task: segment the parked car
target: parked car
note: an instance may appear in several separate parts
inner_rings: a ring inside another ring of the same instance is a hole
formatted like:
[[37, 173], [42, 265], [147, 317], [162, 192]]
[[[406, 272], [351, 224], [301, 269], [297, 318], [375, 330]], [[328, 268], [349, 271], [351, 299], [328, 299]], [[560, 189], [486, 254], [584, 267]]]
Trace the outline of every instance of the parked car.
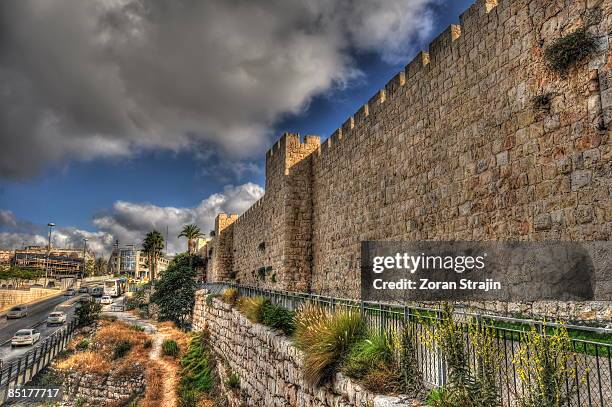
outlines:
[[66, 296], [74, 296], [76, 293], [74, 289], [68, 289], [65, 293]]
[[23, 305], [19, 305], [21, 306], [16, 306], [11, 308], [8, 312], [6, 317], [8, 318], [6, 319], [16, 319], [20, 318], [25, 317], [28, 315], [28, 310], [27, 306]]
[[102, 296], [101, 300], [100, 301], [101, 304], [111, 304], [113, 303], [113, 299], [109, 296]]
[[35, 329], [21, 329], [15, 333], [11, 340], [11, 347], [22, 345], [32, 345], [37, 342], [40, 338], [40, 332]]
[[103, 294], [103, 288], [101, 287], [93, 287], [91, 290], [91, 295], [94, 297], [101, 297]]
[[58, 311], [53, 311], [48, 315], [47, 320], [47, 325], [62, 324], [66, 322], [66, 315], [64, 312]]
[[89, 291], [87, 287], [82, 287], [80, 288], [79, 288], [78, 292], [81, 293], [85, 293], [85, 294], [89, 293]]

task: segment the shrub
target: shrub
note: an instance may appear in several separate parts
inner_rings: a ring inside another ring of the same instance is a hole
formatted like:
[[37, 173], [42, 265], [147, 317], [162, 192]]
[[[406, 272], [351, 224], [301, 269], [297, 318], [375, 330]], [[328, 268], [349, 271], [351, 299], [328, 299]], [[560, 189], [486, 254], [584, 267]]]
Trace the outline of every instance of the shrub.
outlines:
[[223, 301], [230, 305], [235, 305], [237, 300], [238, 300], [239, 294], [238, 290], [235, 288], [227, 288], [222, 291], [221, 296], [222, 301]]
[[383, 333], [368, 334], [368, 337], [356, 343], [349, 351], [343, 363], [342, 368], [343, 373], [352, 378], [361, 379], [372, 371], [379, 370], [392, 364], [394, 356], [393, 352], [393, 348], [387, 334]]
[[89, 346], [89, 340], [85, 339], [84, 339], [79, 342], [75, 345], [76, 350], [82, 351], [86, 350]]
[[414, 347], [407, 328], [398, 333], [391, 334], [376, 332], [370, 332], [365, 339], [360, 340], [351, 347], [342, 364], [341, 369], [347, 376], [357, 380], [367, 389], [373, 392], [400, 393], [417, 395], [421, 389], [422, 382], [415, 358]]
[[262, 307], [261, 313], [262, 323], [272, 328], [280, 330], [287, 335], [291, 335], [295, 329], [294, 318], [295, 313], [283, 307], [274, 305], [268, 302], [265, 302]]
[[518, 351], [513, 361], [523, 386], [524, 391], [519, 397], [518, 406], [523, 407], [557, 407], [566, 406], [568, 401], [572, 399], [576, 391], [575, 386], [567, 386], [567, 383], [573, 383], [572, 376], [577, 369], [573, 365], [574, 359], [571, 353], [572, 349], [571, 340], [565, 327], [561, 327], [554, 330], [551, 334], [541, 333], [534, 328], [524, 334]]
[[152, 340], [150, 339], [146, 339], [143, 343], [143, 348], [148, 349], [152, 347]]
[[255, 323], [261, 323], [262, 321], [264, 304], [266, 304], [270, 301], [265, 298], [260, 296], [255, 297], [242, 297], [238, 300], [237, 304], [237, 308], [251, 321]]
[[131, 329], [138, 332], [144, 332], [145, 330], [145, 328], [141, 326], [133, 324], [130, 326], [130, 330]]
[[228, 388], [233, 389], [238, 389], [240, 384], [240, 378], [238, 374], [233, 372], [229, 376], [225, 383]]
[[585, 58], [596, 49], [596, 39], [582, 27], [574, 32], [554, 40], [552, 44], [545, 50], [544, 55], [550, 68], [555, 71], [565, 75], [571, 66], [579, 62]]
[[313, 384], [320, 384], [330, 379], [336, 371], [343, 358], [353, 344], [363, 337], [366, 330], [359, 314], [351, 311], [328, 312], [317, 306], [308, 305], [296, 313], [295, 321], [294, 344], [304, 352], [304, 379]]
[[177, 357], [179, 354], [179, 347], [176, 341], [171, 339], [169, 340], [165, 340], [162, 344], [162, 351], [164, 355], [172, 357]]
[[124, 340], [117, 343], [114, 348], [113, 357], [114, 360], [119, 359], [125, 356], [130, 350], [132, 346], [130, 342], [126, 340]]
[[205, 301], [207, 306], [211, 306], [212, 304], [213, 299], [217, 297], [219, 295], [213, 294], [208, 294]]
[[102, 309], [102, 305], [93, 301], [82, 303], [81, 307], [76, 310], [76, 316], [78, 320], [78, 326], [86, 326], [91, 324], [99, 319]]

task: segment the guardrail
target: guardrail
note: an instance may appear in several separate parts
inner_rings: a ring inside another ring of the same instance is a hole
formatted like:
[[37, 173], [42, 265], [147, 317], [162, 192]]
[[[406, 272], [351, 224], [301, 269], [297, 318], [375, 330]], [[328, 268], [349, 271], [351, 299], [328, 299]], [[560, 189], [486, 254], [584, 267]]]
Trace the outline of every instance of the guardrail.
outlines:
[[16, 359], [4, 364], [0, 370], [0, 405], [3, 405], [6, 400], [9, 388], [27, 384], [32, 378], [52, 361], [58, 353], [64, 350], [72, 337], [76, 326], [76, 320], [72, 320], [64, 326], [51, 334], [30, 350]]
[[[351, 309], [360, 312], [365, 322], [370, 328], [388, 333], [397, 332], [406, 326], [412, 334], [417, 362], [425, 382], [430, 386], [441, 386], [447, 383], [447, 367], [444, 355], [439, 349], [434, 349], [421, 343], [420, 338], [425, 329], [435, 329], [434, 325], [426, 322], [440, 318], [440, 309], [403, 305], [362, 301], [324, 296], [307, 293], [273, 290], [222, 282], [202, 284], [202, 288], [208, 289], [211, 293], [216, 294], [229, 287], [236, 288], [241, 296], [263, 296], [269, 298], [271, 302], [291, 310], [295, 310], [305, 303], [314, 303], [329, 309]], [[612, 344], [572, 338], [574, 373], [566, 378], [566, 389], [575, 389], [564, 406], [612, 407]], [[491, 321], [496, 337], [496, 346], [500, 353], [502, 362], [499, 367], [500, 389], [503, 406], [513, 406], [523, 391], [513, 360], [520, 346], [522, 330], [499, 326], [504, 323], [510, 323], [534, 326], [542, 332], [548, 327], [557, 327], [558, 323], [474, 313], [460, 310], [454, 314], [458, 321], [466, 326], [471, 319]], [[610, 329], [563, 324], [568, 330], [582, 332], [612, 333]], [[466, 334], [464, 338], [464, 346], [472, 364], [476, 365], [476, 350]]]

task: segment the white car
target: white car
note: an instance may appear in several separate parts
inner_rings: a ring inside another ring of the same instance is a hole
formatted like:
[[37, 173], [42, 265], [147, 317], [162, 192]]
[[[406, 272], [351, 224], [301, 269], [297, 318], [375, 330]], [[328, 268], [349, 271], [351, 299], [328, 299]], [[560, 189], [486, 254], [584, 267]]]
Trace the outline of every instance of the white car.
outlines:
[[101, 304], [112, 304], [113, 302], [112, 298], [109, 296], [105, 296], [107, 295], [103, 296], [102, 297], [100, 301]]
[[11, 340], [11, 347], [22, 345], [32, 345], [37, 342], [40, 338], [40, 332], [35, 329], [21, 329], [15, 333]]
[[66, 315], [64, 312], [58, 311], [54, 311], [49, 314], [47, 320], [47, 325], [62, 324], [66, 322]]
[[25, 305], [19, 305], [21, 306], [16, 306], [11, 308], [8, 312], [6, 316], [7, 319], [16, 319], [24, 317], [27, 317], [28, 313], [28, 307]]

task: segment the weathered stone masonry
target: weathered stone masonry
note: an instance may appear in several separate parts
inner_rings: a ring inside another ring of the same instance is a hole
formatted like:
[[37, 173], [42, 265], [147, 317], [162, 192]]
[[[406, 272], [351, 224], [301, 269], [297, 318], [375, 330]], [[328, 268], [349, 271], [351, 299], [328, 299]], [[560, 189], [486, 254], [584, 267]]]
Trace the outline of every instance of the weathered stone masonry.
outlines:
[[226, 303], [214, 298], [207, 304], [206, 298], [207, 294], [206, 290], [197, 291], [193, 317], [193, 330], [197, 332], [207, 328], [210, 335], [210, 342], [218, 360], [218, 371], [222, 374], [229, 374], [222, 366], [227, 363], [231, 371], [240, 376], [240, 390], [236, 392], [220, 389], [228, 394], [228, 403], [229, 407], [248, 406], [271, 406], [346, 407], [378, 406], [416, 407], [422, 405], [418, 401], [372, 394], [338, 373], [332, 383], [316, 387], [305, 382], [302, 377], [303, 368], [301, 352], [295, 348], [287, 337], [259, 324], [254, 324]]
[[[359, 295], [360, 242], [364, 240], [504, 240], [609, 240], [612, 224], [612, 153], [609, 142], [612, 114], [612, 1], [478, 1], [460, 16], [460, 25], [449, 28], [430, 44], [428, 53], [422, 52], [323, 143], [315, 136], [307, 136], [302, 143], [298, 135], [286, 134], [266, 153], [266, 195], [240, 217], [219, 215], [208, 264], [208, 280], [234, 279], [243, 283], [353, 297]], [[562, 76], [548, 69], [542, 51], [555, 39], [584, 26], [599, 39], [597, 53]], [[612, 294], [611, 284], [598, 285], [597, 298]], [[534, 99], [546, 95], [551, 102], [544, 107], [535, 105]]]

